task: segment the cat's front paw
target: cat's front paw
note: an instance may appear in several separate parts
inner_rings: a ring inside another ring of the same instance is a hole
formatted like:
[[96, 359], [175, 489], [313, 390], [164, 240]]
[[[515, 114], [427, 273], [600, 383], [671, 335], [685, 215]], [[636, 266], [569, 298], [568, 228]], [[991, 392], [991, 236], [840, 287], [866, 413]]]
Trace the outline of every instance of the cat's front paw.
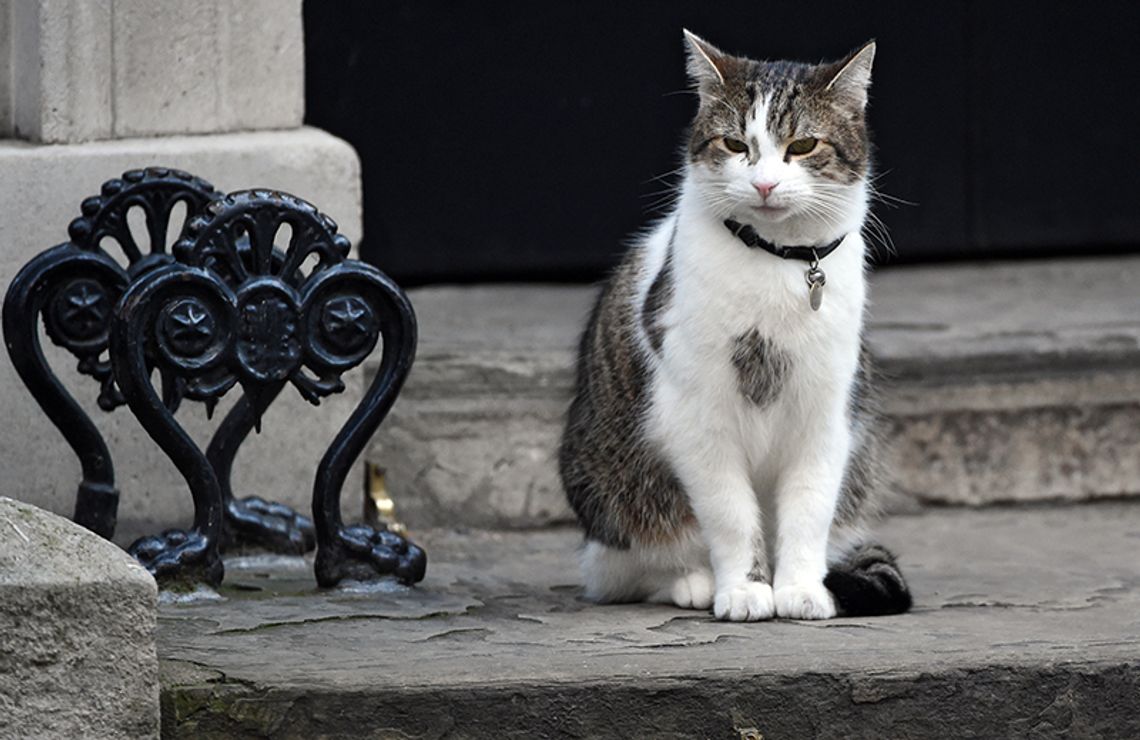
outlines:
[[708, 610], [713, 603], [714, 583], [711, 574], [703, 571], [694, 571], [681, 576], [674, 581], [670, 590], [670, 601], [679, 608], [701, 610]]
[[795, 583], [779, 586], [775, 591], [775, 609], [778, 616], [786, 619], [809, 620], [829, 619], [836, 616], [837, 611], [834, 599], [829, 591], [823, 586], [822, 582]]
[[717, 619], [728, 621], [758, 621], [772, 618], [776, 612], [773, 591], [769, 584], [757, 582], [747, 582], [717, 592], [714, 603], [714, 614]]

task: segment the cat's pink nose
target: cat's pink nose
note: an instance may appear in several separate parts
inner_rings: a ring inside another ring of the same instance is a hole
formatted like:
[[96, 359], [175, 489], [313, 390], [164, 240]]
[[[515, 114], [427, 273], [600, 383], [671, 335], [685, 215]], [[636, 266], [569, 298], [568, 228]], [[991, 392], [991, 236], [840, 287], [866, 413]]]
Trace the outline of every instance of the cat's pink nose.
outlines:
[[767, 199], [772, 191], [777, 187], [778, 182], [763, 182], [753, 181], [753, 185], [763, 199]]

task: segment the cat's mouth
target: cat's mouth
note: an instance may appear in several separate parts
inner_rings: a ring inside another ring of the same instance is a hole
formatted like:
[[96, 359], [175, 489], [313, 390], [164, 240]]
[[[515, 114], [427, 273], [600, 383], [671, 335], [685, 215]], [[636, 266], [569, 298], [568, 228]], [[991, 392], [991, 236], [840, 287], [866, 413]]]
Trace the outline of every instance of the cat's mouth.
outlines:
[[783, 216], [790, 212], [790, 207], [770, 204], [765, 204], [761, 205], [753, 205], [749, 207], [756, 212], [770, 217], [777, 216]]

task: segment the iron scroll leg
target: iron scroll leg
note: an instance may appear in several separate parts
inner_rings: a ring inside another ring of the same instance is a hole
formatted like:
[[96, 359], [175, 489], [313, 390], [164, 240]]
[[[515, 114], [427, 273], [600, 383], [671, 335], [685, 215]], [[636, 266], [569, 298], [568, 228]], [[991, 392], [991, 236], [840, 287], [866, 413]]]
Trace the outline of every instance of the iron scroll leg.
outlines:
[[210, 442], [206, 454], [220, 486], [224, 509], [222, 547], [227, 550], [236, 549], [248, 545], [263, 547], [275, 552], [290, 554], [304, 554], [315, 547], [315, 534], [312, 520], [283, 504], [268, 501], [258, 496], [236, 498], [231, 487], [232, 466], [239, 448], [257, 424], [259, 418], [278, 396], [285, 383], [281, 383], [263, 390], [254, 396], [246, 394], [240, 398], [221, 423]]
[[365, 273], [373, 287], [372, 293], [377, 300], [380, 317], [380, 335], [383, 339], [381, 365], [364, 397], [321, 459], [314, 482], [313, 509], [318, 545], [314, 574], [320, 586], [331, 587], [345, 579], [369, 580], [379, 575], [394, 575], [405, 584], [417, 583], [425, 576], [427, 559], [424, 550], [396, 533], [365, 525], [343, 526], [340, 494], [349, 469], [384, 419], [399, 393], [414, 360], [417, 337], [415, 314], [405, 293], [383, 273], [366, 265], [352, 265], [354, 271]]
[[152, 339], [156, 313], [167, 305], [162, 302], [172, 294], [188, 293], [218, 304], [228, 304], [232, 299], [223, 286], [202, 278], [199, 272], [185, 270], [178, 264], [152, 272], [131, 285], [117, 306], [111, 332], [110, 350], [115, 379], [130, 408], [150, 436], [168, 455], [188, 484], [194, 504], [194, 522], [191, 530], [167, 530], [160, 535], [141, 538], [130, 545], [129, 552], [163, 584], [200, 581], [215, 586], [221, 583], [224, 573], [220, 552], [223, 510], [221, 489], [209, 461], [190, 436], [178, 423], [151, 383], [146, 354], [147, 343]]
[[107, 539], [113, 536], [116, 525], [119, 493], [115, 486], [112, 458], [102, 436], [89, 417], [53, 373], [44, 355], [39, 334], [39, 318], [46, 311], [53, 312], [47, 323], [56, 333], [54, 341], [83, 356], [80, 367], [94, 376], [110, 368], [95, 369], [107, 342], [107, 325], [114, 302], [126, 286], [127, 277], [119, 266], [101, 254], [81, 251], [70, 244], [64, 244], [38, 255], [22, 269], [9, 286], [3, 306], [3, 332], [6, 346], [14, 367], [40, 407], [63, 436], [78, 458], [83, 476], [78, 488], [74, 520]]

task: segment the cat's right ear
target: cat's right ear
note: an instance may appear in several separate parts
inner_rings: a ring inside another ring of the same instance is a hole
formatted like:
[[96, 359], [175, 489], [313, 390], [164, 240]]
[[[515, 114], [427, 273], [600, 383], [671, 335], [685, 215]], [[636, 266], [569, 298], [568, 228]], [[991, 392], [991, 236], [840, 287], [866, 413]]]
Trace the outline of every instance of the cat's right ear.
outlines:
[[687, 29], [682, 29], [687, 47], [687, 71], [692, 82], [699, 87], [705, 84], [723, 85], [725, 81], [724, 72], [729, 56]]

